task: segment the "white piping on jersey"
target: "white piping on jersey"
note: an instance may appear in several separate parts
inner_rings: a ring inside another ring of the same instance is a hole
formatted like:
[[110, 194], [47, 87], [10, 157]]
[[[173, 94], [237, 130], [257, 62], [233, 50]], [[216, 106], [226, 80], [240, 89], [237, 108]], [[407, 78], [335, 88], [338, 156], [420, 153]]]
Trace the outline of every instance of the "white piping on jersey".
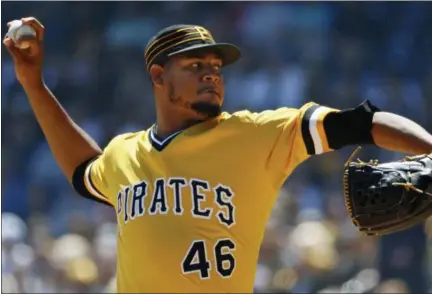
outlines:
[[90, 179], [90, 170], [94, 162], [91, 162], [88, 166], [85, 171], [85, 175], [84, 179], [86, 183], [90, 193], [94, 195], [95, 196], [99, 197], [103, 199], [106, 199], [106, 197], [99, 193], [95, 187], [93, 185]]
[[319, 134], [317, 127], [318, 119], [321, 113], [325, 111], [326, 111], [326, 107], [320, 106], [313, 112], [309, 120], [309, 131], [311, 135], [314, 144], [315, 154], [319, 154], [323, 153], [323, 148], [322, 139]]
[[172, 138], [181, 132], [183, 130], [177, 131], [178, 132], [172, 134], [166, 138], [162, 141], [158, 140], [155, 135], [154, 132], [154, 128], [157, 126], [155, 125], [151, 128], [150, 133], [151, 140], [158, 144], [161, 147], [165, 144]]

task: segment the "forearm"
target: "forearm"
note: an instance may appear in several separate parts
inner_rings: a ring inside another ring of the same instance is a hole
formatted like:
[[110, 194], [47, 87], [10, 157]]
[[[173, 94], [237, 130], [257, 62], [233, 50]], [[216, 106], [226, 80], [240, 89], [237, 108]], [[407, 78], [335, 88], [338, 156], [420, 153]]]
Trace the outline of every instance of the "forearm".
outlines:
[[373, 119], [372, 133], [375, 144], [380, 147], [388, 150], [405, 153], [413, 155], [428, 153], [428, 154], [432, 153], [432, 135], [419, 125], [411, 120], [398, 115], [386, 112], [375, 112]]
[[75, 124], [55, 97], [44, 84], [38, 87], [24, 88], [36, 117], [37, 120], [44, 134], [54, 156], [61, 169], [70, 182], [72, 180], [72, 176], [77, 166], [86, 160], [101, 153], [101, 149], [94, 140], [87, 135], [80, 127]]

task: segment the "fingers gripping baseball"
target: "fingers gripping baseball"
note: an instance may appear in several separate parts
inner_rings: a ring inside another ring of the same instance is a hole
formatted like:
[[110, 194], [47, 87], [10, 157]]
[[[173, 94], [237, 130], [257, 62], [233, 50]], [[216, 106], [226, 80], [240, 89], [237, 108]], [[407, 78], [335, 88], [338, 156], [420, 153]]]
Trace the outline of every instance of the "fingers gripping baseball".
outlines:
[[33, 17], [26, 17], [21, 19], [24, 25], [28, 25], [32, 27], [36, 32], [36, 36], [38, 41], [42, 41], [44, 37], [44, 34], [45, 28], [41, 23], [40, 21]]
[[45, 29], [39, 20], [33, 17], [25, 17], [18, 20], [14, 20], [7, 23], [9, 31], [3, 39], [3, 43], [10, 53], [14, 63], [17, 78], [23, 86], [30, 86], [36, 83], [40, 84], [42, 80], [42, 68], [43, 52], [42, 41], [44, 37]]

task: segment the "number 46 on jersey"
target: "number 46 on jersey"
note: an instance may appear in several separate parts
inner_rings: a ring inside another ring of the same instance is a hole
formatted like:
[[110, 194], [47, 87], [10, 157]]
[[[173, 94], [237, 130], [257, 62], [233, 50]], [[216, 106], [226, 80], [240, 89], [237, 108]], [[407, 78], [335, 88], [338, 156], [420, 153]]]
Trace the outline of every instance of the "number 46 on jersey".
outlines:
[[[188, 274], [198, 272], [201, 279], [209, 279], [214, 266], [216, 272], [223, 278], [229, 278], [232, 274], [235, 268], [235, 258], [232, 253], [236, 248], [235, 243], [230, 239], [219, 239], [212, 247], [213, 249], [211, 253], [207, 252], [206, 247], [206, 241], [202, 240], [195, 240], [189, 248], [181, 264], [183, 274]], [[213, 267], [209, 259], [209, 253], [214, 255], [215, 264]]]

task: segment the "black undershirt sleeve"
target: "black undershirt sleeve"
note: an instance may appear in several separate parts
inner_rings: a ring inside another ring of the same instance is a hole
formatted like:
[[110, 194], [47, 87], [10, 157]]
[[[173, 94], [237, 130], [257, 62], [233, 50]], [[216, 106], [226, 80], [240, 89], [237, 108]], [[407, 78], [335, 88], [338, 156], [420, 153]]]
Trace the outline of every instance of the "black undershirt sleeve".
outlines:
[[87, 189], [85, 185], [85, 171], [87, 167], [90, 163], [98, 158], [97, 156], [96, 156], [85, 161], [76, 168], [73, 174], [72, 181], [72, 185], [74, 189], [79, 195], [94, 201], [104, 204], [108, 206], [113, 206], [108, 203], [97, 198], [90, 193]]
[[375, 112], [381, 111], [368, 100], [366, 100], [355, 108], [343, 110], [339, 112], [333, 112], [328, 114], [323, 121], [324, 128], [330, 149], [339, 149], [343, 147], [351, 145], [374, 144], [372, 133], [373, 117]]

